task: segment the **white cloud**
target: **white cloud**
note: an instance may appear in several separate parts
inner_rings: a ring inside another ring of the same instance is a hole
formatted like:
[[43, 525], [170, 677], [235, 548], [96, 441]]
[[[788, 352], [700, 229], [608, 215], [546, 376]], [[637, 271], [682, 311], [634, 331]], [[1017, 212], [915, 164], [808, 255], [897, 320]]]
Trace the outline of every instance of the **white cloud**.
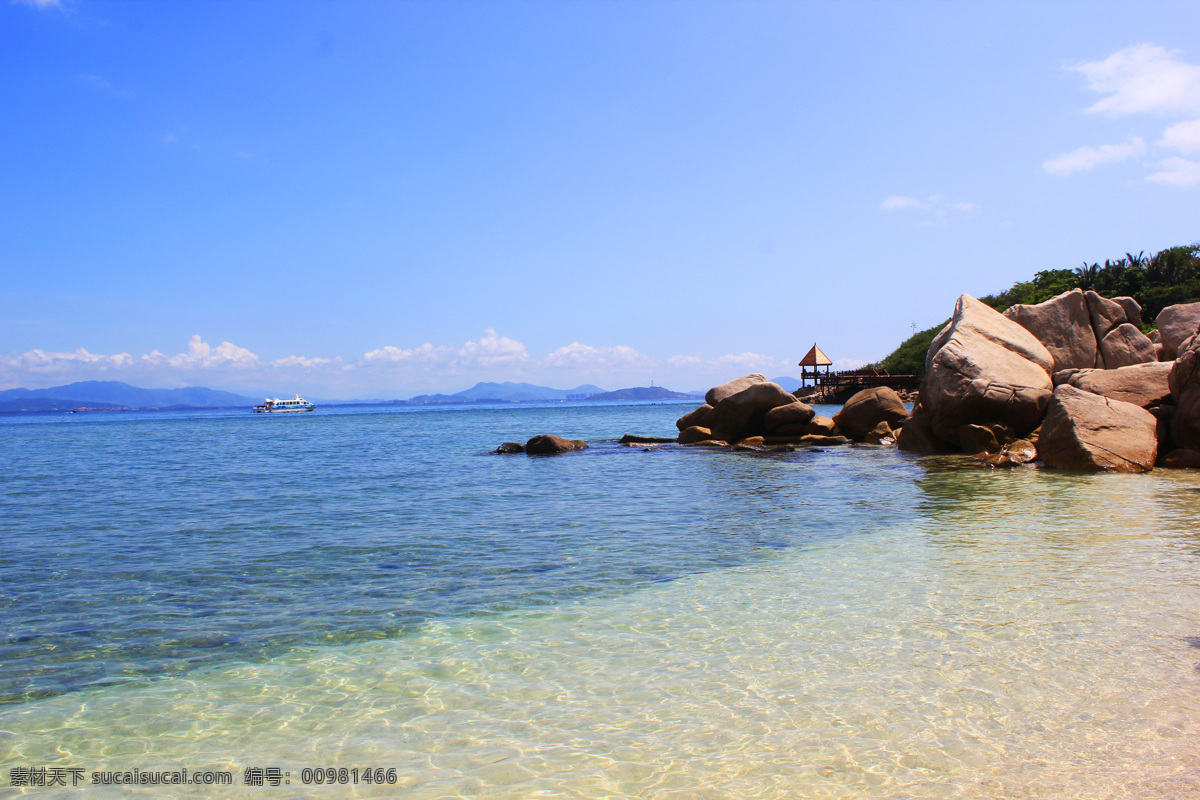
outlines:
[[1100, 164], [1115, 163], [1144, 155], [1146, 151], [1145, 141], [1135, 136], [1123, 144], [1106, 144], [1095, 147], [1083, 146], [1043, 162], [1043, 169], [1050, 174], [1059, 175], [1068, 175], [1079, 171], [1088, 170]]
[[622, 372], [649, 369], [655, 365], [653, 360], [633, 348], [621, 345], [610, 347], [595, 347], [575, 342], [554, 350], [543, 359], [543, 364], [552, 368], [571, 368], [580, 369], [587, 373], [610, 372], [617, 371]]
[[12, 3], [16, 5], [24, 5], [42, 8], [61, 7], [61, 3], [60, 0], [12, 0]]
[[1167, 128], [1160, 139], [1156, 144], [1185, 153], [1190, 153], [1200, 151], [1200, 118], [1175, 124]]
[[1177, 59], [1178, 51], [1168, 51], [1160, 46], [1144, 43], [1120, 50], [1101, 61], [1081, 63], [1067, 68], [1085, 75], [1089, 89], [1107, 95], [1088, 108], [1088, 112], [1119, 116], [1151, 113], [1171, 114], [1200, 112], [1200, 68]]
[[880, 209], [888, 212], [901, 211], [910, 209], [923, 212], [917, 225], [928, 227], [936, 227], [946, 225], [948, 221], [948, 210], [952, 210], [962, 213], [974, 212], [975, 206], [972, 202], [960, 201], [948, 204], [943, 194], [928, 196], [923, 200], [910, 196], [896, 195], [889, 197], [881, 203]]
[[881, 204], [880, 209], [887, 211], [894, 211], [912, 207], [921, 208], [927, 208], [925, 204], [913, 197], [896, 195], [888, 198]]
[[1186, 187], [1200, 183], [1200, 162], [1193, 161], [1178, 157], [1173, 157], [1160, 162], [1160, 171], [1148, 175], [1146, 180], [1150, 182]]

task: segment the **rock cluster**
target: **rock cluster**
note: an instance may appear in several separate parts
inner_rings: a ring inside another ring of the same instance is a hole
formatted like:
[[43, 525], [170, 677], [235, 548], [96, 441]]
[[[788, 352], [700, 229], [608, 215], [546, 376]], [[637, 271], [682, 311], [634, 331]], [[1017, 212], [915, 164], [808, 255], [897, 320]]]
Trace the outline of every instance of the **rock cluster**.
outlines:
[[1159, 336], [1152, 339], [1141, 332], [1141, 309], [1132, 297], [1109, 298], [1075, 289], [1037, 305], [1015, 305], [1002, 314], [966, 294], [959, 298], [951, 322], [934, 338], [926, 358], [926, 370], [915, 409], [898, 436], [899, 448], [922, 453], [962, 452], [983, 454], [996, 466], [1028, 462], [1032, 446], [1044, 465], [1066, 469], [1141, 472], [1159, 465], [1191, 463], [1188, 451], [1200, 451], [1200, 313], [1200, 303], [1169, 307], [1158, 316]]

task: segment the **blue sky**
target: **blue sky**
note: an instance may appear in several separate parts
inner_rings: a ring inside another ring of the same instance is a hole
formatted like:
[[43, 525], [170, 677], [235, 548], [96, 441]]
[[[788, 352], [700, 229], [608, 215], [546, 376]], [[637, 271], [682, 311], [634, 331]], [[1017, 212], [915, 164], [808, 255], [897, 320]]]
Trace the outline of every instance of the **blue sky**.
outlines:
[[947, 318], [959, 293], [987, 294], [1047, 270], [1200, 240], [1200, 3], [611, 2], [3, 2], [0, 18], [0, 389], [100, 378], [150, 386], [205, 385], [241, 391], [344, 397], [396, 397], [466, 388], [478, 380], [525, 380], [566, 389], [588, 381], [610, 389], [650, 383], [695, 390], [752, 371], [787, 375], [815, 340], [841, 366], [882, 358], [911, 332]]

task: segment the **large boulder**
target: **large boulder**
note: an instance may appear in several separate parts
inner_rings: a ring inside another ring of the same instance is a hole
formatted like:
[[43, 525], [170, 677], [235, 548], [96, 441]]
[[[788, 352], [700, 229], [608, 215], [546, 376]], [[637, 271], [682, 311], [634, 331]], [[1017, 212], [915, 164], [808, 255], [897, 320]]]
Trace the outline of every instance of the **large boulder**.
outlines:
[[1166, 307], [1156, 318], [1157, 327], [1160, 332], [1163, 348], [1160, 358], [1164, 361], [1174, 360], [1183, 341], [1195, 334], [1200, 327], [1200, 302], [1188, 304], [1182, 304]]
[[1150, 362], [1106, 370], [1089, 369], [1075, 371], [1067, 382], [1078, 389], [1147, 408], [1156, 406], [1169, 399], [1171, 395], [1168, 377], [1172, 367], [1171, 363]]
[[1055, 389], [1037, 444], [1038, 453], [1045, 465], [1065, 469], [1089, 471], [1143, 472], [1153, 467], [1157, 453], [1156, 420], [1151, 413], [1138, 406], [1087, 392], [1070, 385], [1060, 385]]
[[805, 433], [815, 435], [840, 435], [836, 425], [831, 418], [823, 416], [815, 416], [805, 427]]
[[1093, 291], [1089, 291], [1085, 294], [1095, 338], [1099, 343], [1112, 330], [1122, 324], [1128, 322], [1123, 306], [1119, 303], [1104, 297]]
[[1136, 326], [1140, 326], [1142, 323], [1141, 316], [1142, 308], [1135, 298], [1127, 296], [1119, 296], [1111, 299], [1112, 301], [1121, 305], [1125, 313], [1127, 321]]
[[756, 373], [732, 380], [712, 388], [705, 394], [705, 403], [714, 407], [723, 399], [746, 389], [753, 385], [769, 382], [763, 374]]
[[1054, 357], [1027, 329], [969, 295], [959, 297], [952, 321], [934, 341], [927, 359], [929, 366], [920, 390], [921, 405], [928, 415], [933, 433], [944, 442], [959, 446], [958, 429], [964, 424], [1004, 422], [1020, 437], [1035, 428], [1043, 417], [1052, 392], [1051, 370], [1054, 365]]
[[707, 403], [679, 418], [676, 423], [678, 430], [682, 431], [694, 426], [708, 427], [711, 421], [713, 407]]
[[753, 384], [739, 392], [730, 395], [719, 401], [714, 407], [711, 428], [715, 437], [731, 441], [736, 441], [766, 433], [765, 417], [768, 412], [777, 407], [800, 403], [797, 399], [777, 384], [770, 382]]
[[1184, 342], [1169, 373], [1168, 380], [1176, 409], [1171, 421], [1170, 430], [1174, 446], [1181, 449], [1200, 450], [1200, 336], [1194, 336]]
[[711, 430], [707, 428], [699, 426], [692, 426], [681, 431], [677, 441], [681, 444], [693, 444], [699, 442], [712, 440], [713, 436]]
[[537, 435], [527, 441], [525, 445], [525, 452], [529, 455], [555, 454], [587, 449], [588, 445], [583, 440], [570, 440], [554, 435]]
[[1104, 368], [1109, 370], [1157, 360], [1157, 352], [1154, 344], [1136, 327], [1129, 323], [1123, 323], [1111, 330], [1100, 343], [1100, 357]]
[[897, 393], [889, 387], [877, 387], [859, 391], [849, 399], [840, 411], [834, 415], [833, 421], [844, 435], [861, 442], [880, 422], [888, 423], [889, 427], [900, 427], [908, 417], [909, 412]]
[[1082, 290], [1074, 289], [1037, 305], [1017, 304], [1005, 311], [1003, 315], [1016, 322], [1033, 334], [1049, 351], [1054, 360], [1051, 372], [1076, 368], [1091, 368], [1096, 365], [1097, 341], [1093, 331], [1088, 303]]
[[815, 411], [813, 407], [801, 401], [782, 405], [768, 411], [763, 419], [767, 431], [773, 432], [785, 426], [795, 426], [804, 427], [815, 418]]
[[934, 435], [929, 414], [919, 401], [914, 407], [913, 411], [903, 426], [896, 435], [897, 445], [899, 449], [922, 455], [931, 455], [949, 452], [951, 448], [948, 444]]

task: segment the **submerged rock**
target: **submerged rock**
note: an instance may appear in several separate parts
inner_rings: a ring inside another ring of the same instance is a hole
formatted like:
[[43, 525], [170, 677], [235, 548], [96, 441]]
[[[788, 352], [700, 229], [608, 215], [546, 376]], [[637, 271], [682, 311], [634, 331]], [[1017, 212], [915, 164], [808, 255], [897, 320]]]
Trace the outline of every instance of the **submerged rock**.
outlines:
[[495, 450], [491, 452], [494, 454], [517, 454], [524, 453], [525, 449], [524, 445], [518, 442], [504, 442]]
[[1073, 470], [1127, 472], [1143, 472], [1153, 467], [1157, 453], [1156, 421], [1154, 416], [1141, 407], [1090, 393], [1069, 385], [1059, 385], [1054, 392], [1037, 446], [1042, 461], [1048, 466]]
[[527, 441], [525, 445], [525, 450], [528, 455], [556, 454], [586, 449], [588, 445], [582, 440], [571, 440], [552, 435], [538, 435]]
[[1200, 469], [1200, 451], [1187, 449], [1176, 449], [1166, 455], [1160, 462], [1161, 466], [1173, 469]]
[[625, 434], [618, 442], [622, 444], [650, 444], [673, 443], [678, 440], [673, 437], [661, 437], [643, 436], [631, 434]]

